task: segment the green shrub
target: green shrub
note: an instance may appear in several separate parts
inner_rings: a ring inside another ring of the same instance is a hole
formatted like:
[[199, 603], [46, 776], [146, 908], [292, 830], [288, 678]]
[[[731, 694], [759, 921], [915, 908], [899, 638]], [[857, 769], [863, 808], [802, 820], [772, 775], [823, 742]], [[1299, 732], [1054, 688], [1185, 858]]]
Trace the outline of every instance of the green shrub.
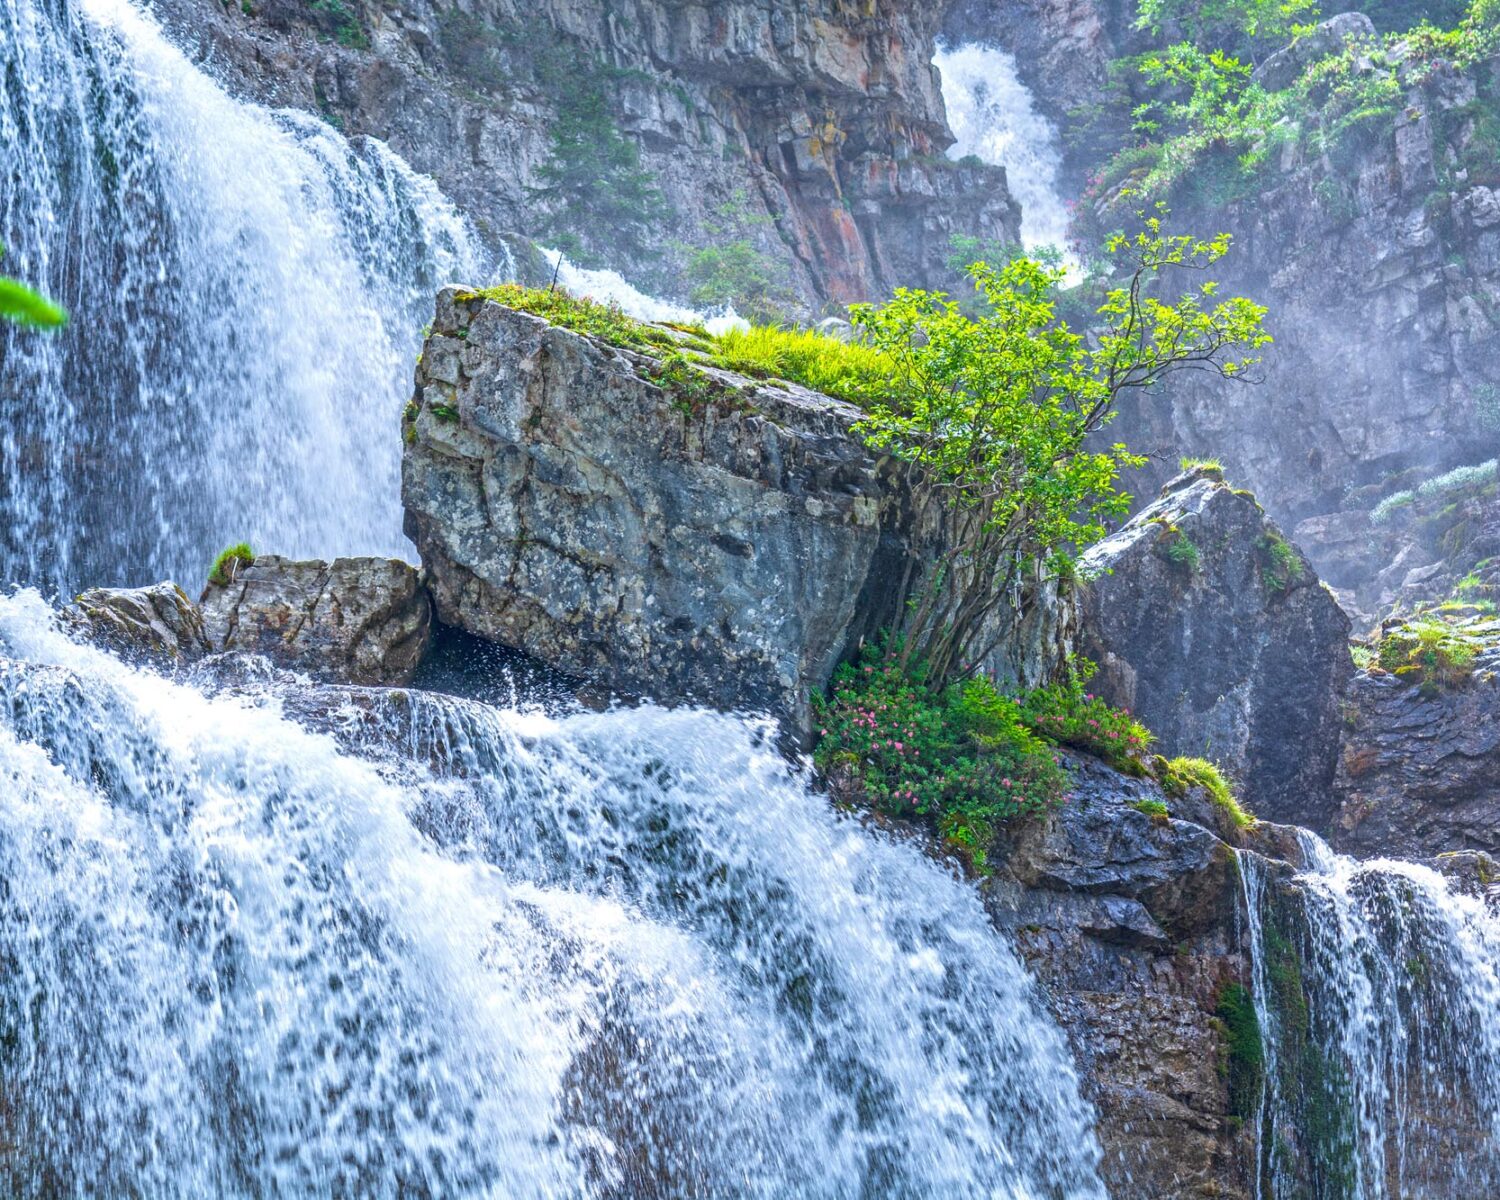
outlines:
[[981, 871], [986, 868], [985, 849], [999, 824], [1023, 814], [1043, 811], [1063, 799], [1068, 779], [1051, 748], [1024, 726], [1013, 699], [1002, 695], [987, 681], [975, 679], [938, 695], [928, 687], [919, 672], [906, 672], [884, 656], [884, 647], [870, 647], [858, 662], [842, 666], [835, 675], [829, 696], [813, 701], [819, 737], [814, 753], [815, 764], [832, 779], [848, 775], [859, 798], [894, 816], [921, 816], [931, 821], [945, 840]]
[[1184, 533], [1179, 529], [1172, 529], [1170, 537], [1166, 544], [1166, 555], [1169, 562], [1189, 575], [1196, 575], [1201, 568], [1201, 556], [1198, 546]]
[[369, 39], [357, 15], [349, 10], [340, 0], [311, 0], [308, 6], [314, 16], [316, 25], [325, 33], [333, 37], [340, 45], [355, 49], [369, 49]]
[[1146, 773], [1144, 756], [1153, 739], [1151, 733], [1125, 710], [1113, 708], [1086, 688], [1095, 671], [1095, 665], [1087, 660], [1075, 659], [1066, 681], [1032, 690], [1019, 698], [1022, 718], [1029, 728], [1051, 741], [1098, 755], [1117, 769], [1137, 775]]
[[1168, 807], [1163, 801], [1148, 798], [1144, 798], [1131, 803], [1130, 807], [1144, 814], [1160, 820], [1168, 819], [1170, 815]]
[[1265, 561], [1262, 567], [1262, 581], [1268, 592], [1277, 593], [1285, 591], [1302, 576], [1302, 563], [1296, 548], [1275, 533], [1268, 533], [1261, 538], [1258, 545]]
[[1243, 829], [1254, 826], [1255, 818], [1240, 805], [1219, 767], [1203, 758], [1177, 757], [1166, 762], [1162, 783], [1171, 795], [1185, 795], [1189, 789], [1200, 788], [1206, 791], [1213, 803], [1225, 812], [1236, 827]]
[[255, 560], [255, 554], [248, 544], [243, 542], [231, 546], [220, 552], [214, 562], [208, 577], [209, 583], [218, 586], [228, 586], [236, 578], [241, 567], [251, 565]]

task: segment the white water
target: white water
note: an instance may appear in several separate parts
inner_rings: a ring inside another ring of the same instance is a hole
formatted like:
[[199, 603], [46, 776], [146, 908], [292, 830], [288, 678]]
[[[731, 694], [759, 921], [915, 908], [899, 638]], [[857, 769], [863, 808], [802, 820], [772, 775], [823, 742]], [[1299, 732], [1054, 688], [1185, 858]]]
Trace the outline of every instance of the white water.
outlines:
[[[1012, 951], [989, 924], [974, 892], [913, 848], [868, 831], [805, 790], [769, 744], [769, 730], [725, 716], [649, 709], [554, 719], [430, 695], [269, 687], [255, 696], [208, 695], [66, 641], [34, 593], [0, 601], [0, 1148], [0, 1192], [10, 1195], [567, 1197], [992, 1197], [998, 1200], [1102, 1200], [1091, 1121], [1065, 1047]], [[315, 714], [316, 733], [287, 712]]]
[[[1253, 921], [1254, 982], [1268, 1053], [1260, 1193], [1269, 1200], [1288, 1200], [1308, 1194], [1281, 1149], [1312, 1137], [1310, 1114], [1324, 1113], [1322, 1142], [1301, 1149], [1319, 1159], [1321, 1194], [1356, 1200], [1433, 1200], [1500, 1195], [1500, 914], [1485, 901], [1458, 893], [1446, 878], [1425, 866], [1390, 860], [1359, 861], [1336, 855], [1312, 833], [1300, 832], [1308, 870], [1295, 877], [1293, 893], [1300, 897], [1300, 920], [1290, 937], [1299, 965], [1305, 1014], [1279, 1010], [1268, 975], [1263, 913]], [[1299, 1022], [1328, 1060], [1294, 1087], [1285, 1052]], [[1246, 855], [1248, 894], [1257, 910], [1265, 907], [1266, 887], [1258, 862]]]
[[627, 315], [642, 321], [688, 325], [703, 325], [712, 333], [719, 334], [733, 328], [748, 328], [749, 323], [730, 307], [721, 313], [709, 314], [654, 297], [638, 289], [617, 272], [609, 269], [586, 269], [570, 262], [557, 250], [539, 248], [548, 265], [556, 271], [559, 282], [571, 295], [590, 298], [605, 304], [613, 303]]
[[69, 306], [74, 321], [58, 338], [0, 327], [0, 577], [64, 590], [79, 583], [146, 582], [172, 575], [192, 583], [221, 545], [243, 539], [295, 555], [401, 551], [398, 414], [409, 392], [411, 368], [436, 287], [458, 275], [471, 280], [483, 271], [462, 222], [431, 185], [375, 140], [350, 142], [315, 117], [235, 102], [170, 44], [150, 16], [128, 0], [0, 0], [0, 143], [10, 178], [0, 197], [4, 266]]
[[1018, 77], [1014, 56], [993, 46], [967, 44], [940, 48], [934, 60], [940, 72], [949, 123], [957, 139], [948, 154], [955, 159], [973, 155], [990, 164], [1006, 167], [1009, 190], [1021, 205], [1023, 244], [1029, 249], [1051, 247], [1066, 252], [1069, 217], [1057, 183], [1062, 160], [1058, 130], [1036, 109], [1032, 95]]

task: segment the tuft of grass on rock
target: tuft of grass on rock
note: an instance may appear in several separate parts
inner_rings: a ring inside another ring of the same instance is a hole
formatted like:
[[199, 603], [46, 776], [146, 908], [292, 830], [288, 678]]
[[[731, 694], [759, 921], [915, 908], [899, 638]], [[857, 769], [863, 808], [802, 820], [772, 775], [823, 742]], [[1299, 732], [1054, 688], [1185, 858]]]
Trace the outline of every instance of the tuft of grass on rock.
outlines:
[[1191, 788], [1200, 788], [1206, 791], [1213, 803], [1225, 812], [1238, 829], [1247, 829], [1254, 826], [1256, 818], [1241, 806], [1220, 769], [1210, 761], [1200, 758], [1179, 757], [1166, 761], [1162, 783], [1170, 794], [1182, 796]]
[[241, 542], [230, 546], [220, 552], [214, 562], [208, 577], [209, 583], [216, 586], [228, 586], [237, 576], [241, 567], [247, 567], [255, 561], [255, 554], [249, 544]]

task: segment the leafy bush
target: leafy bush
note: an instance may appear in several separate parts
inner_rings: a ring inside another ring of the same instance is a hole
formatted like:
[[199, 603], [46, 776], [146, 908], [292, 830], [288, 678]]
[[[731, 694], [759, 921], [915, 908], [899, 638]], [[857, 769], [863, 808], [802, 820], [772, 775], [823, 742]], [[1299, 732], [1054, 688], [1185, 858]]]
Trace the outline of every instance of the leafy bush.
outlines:
[[1286, 590], [1302, 576], [1302, 562], [1297, 550], [1289, 542], [1273, 533], [1268, 533], [1259, 540], [1258, 547], [1265, 560], [1261, 572], [1263, 584], [1269, 592], [1278, 593]]
[[336, 40], [340, 45], [355, 49], [368, 49], [370, 45], [369, 39], [356, 13], [352, 12], [339, 0], [311, 0], [308, 6], [319, 29]]
[[784, 273], [776, 262], [756, 249], [748, 238], [738, 238], [725, 244], [697, 249], [690, 253], [686, 271], [692, 303], [707, 308], [730, 307], [751, 321], [771, 323], [782, 319], [792, 298], [784, 280]]
[[231, 546], [220, 552], [214, 562], [208, 577], [209, 583], [218, 586], [228, 586], [236, 578], [241, 567], [252, 565], [255, 560], [255, 554], [248, 544], [243, 542]]
[[943, 838], [981, 870], [985, 870], [985, 848], [1000, 823], [1023, 814], [1043, 811], [1063, 799], [1068, 780], [1052, 749], [1021, 722], [1015, 701], [978, 678], [941, 694], [929, 688], [919, 672], [904, 671], [878, 647], [870, 647], [857, 663], [843, 665], [834, 676], [829, 697], [813, 701], [820, 736], [813, 756], [818, 767], [841, 789], [891, 815], [924, 817], [932, 821]]
[[1166, 544], [1166, 555], [1169, 562], [1190, 576], [1196, 575], [1201, 568], [1201, 554], [1197, 545], [1183, 531], [1174, 528]]
[[1140, 776], [1146, 772], [1144, 756], [1153, 739], [1151, 733], [1126, 710], [1113, 708], [1086, 688], [1096, 669], [1095, 664], [1083, 659], [1074, 659], [1066, 679], [1062, 682], [1032, 690], [1019, 698], [1021, 718], [1030, 729], [1051, 741], [1095, 754], [1117, 769]]
[[916, 507], [941, 513], [941, 551], [931, 569], [906, 572], [913, 594], [903, 597], [905, 654], [922, 656], [938, 679], [960, 678], [970, 643], [991, 612], [1038, 567], [1062, 572], [1130, 503], [1115, 487], [1119, 468], [1140, 462], [1121, 445], [1106, 446], [1096, 437], [1114, 416], [1120, 395], [1152, 386], [1182, 366], [1207, 367], [1227, 379], [1241, 378], [1269, 337], [1260, 328], [1265, 309], [1241, 297], [1221, 299], [1212, 280], [1174, 298], [1161, 296], [1167, 281], [1206, 269], [1228, 251], [1227, 234], [1206, 241], [1163, 233], [1161, 216], [1144, 217], [1138, 233], [1110, 238], [1107, 249], [1123, 268], [1095, 314], [1095, 334], [1087, 339], [1057, 315], [1056, 296], [1061, 273], [1023, 257], [998, 268], [975, 262], [969, 272], [986, 305], [983, 315], [974, 319], [945, 294], [900, 289], [888, 305], [851, 307], [851, 318], [870, 346], [889, 357], [897, 403], [869, 403], [867, 419], [855, 427], [871, 448], [904, 464]]
[[1185, 795], [1190, 788], [1200, 788], [1206, 791], [1213, 803], [1225, 812], [1236, 827], [1243, 829], [1254, 826], [1255, 818], [1240, 805], [1223, 774], [1215, 764], [1203, 758], [1177, 757], [1165, 763], [1162, 782], [1170, 795]]
[[1442, 496], [1456, 491], [1480, 488], [1497, 481], [1497, 460], [1493, 459], [1476, 465], [1459, 467], [1424, 482], [1416, 490], [1416, 496], [1425, 499]]

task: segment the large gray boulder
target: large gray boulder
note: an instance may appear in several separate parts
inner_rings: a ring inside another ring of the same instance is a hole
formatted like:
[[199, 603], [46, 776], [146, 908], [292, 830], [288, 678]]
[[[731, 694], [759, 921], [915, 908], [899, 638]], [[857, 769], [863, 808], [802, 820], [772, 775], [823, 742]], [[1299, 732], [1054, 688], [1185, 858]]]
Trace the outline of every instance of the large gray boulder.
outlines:
[[[931, 512], [915, 511], [896, 473], [875, 459], [851, 428], [862, 414], [850, 405], [792, 384], [765, 382], [605, 344], [465, 290], [442, 291], [405, 424], [403, 483], [406, 531], [420, 551], [441, 622], [534, 656], [555, 669], [627, 695], [770, 713], [805, 731], [810, 697], [857, 641], [898, 623], [900, 582], [908, 562], [932, 563], [941, 534]], [[1002, 678], [1035, 684], [1055, 667], [1070, 647], [1071, 601], [1035, 580], [1019, 606], [1002, 605], [975, 643], [993, 647], [983, 665]]]
[[200, 600], [206, 638], [213, 651], [238, 651], [263, 655], [278, 665], [307, 672], [325, 680], [361, 684], [401, 685], [410, 681], [430, 645], [433, 631], [431, 605], [419, 570], [399, 560], [376, 558], [296, 561], [274, 555], [263, 555], [234, 572], [224, 583], [209, 582]]
[[402, 472], [406, 530], [420, 550], [441, 621], [536, 656], [555, 668], [631, 694], [802, 717], [811, 692], [825, 682], [842, 651], [881, 538], [877, 464], [847, 429], [859, 414], [847, 405], [794, 386], [763, 386], [725, 373], [711, 373], [713, 397], [700, 403], [654, 377], [654, 359], [599, 343], [519, 311], [449, 288], [440, 295], [434, 326], [419, 366]]
[[1249, 494], [1229, 488], [1212, 468], [1184, 474], [1165, 487], [1162, 497], [1083, 557], [1081, 651], [1100, 666], [1093, 688], [1112, 703], [1129, 708], [1156, 734], [1161, 753], [1211, 758], [1229, 774], [1242, 801], [1261, 817], [1327, 829], [1332, 811], [1330, 789], [1339, 750], [1340, 698], [1352, 670], [1348, 619], [1299, 549], [1285, 540]]

